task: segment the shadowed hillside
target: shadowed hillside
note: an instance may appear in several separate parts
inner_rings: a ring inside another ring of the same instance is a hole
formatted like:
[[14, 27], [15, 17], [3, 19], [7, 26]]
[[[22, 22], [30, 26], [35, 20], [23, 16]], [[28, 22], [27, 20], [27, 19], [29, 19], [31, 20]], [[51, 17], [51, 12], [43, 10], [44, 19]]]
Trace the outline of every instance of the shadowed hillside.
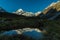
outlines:
[[40, 28], [40, 26], [44, 26], [42, 24], [44, 23], [40, 22], [40, 18], [38, 17], [28, 17], [20, 15], [18, 15], [6, 12], [0, 12], [0, 30], [7, 30], [18, 29], [30, 27], [31, 28]]

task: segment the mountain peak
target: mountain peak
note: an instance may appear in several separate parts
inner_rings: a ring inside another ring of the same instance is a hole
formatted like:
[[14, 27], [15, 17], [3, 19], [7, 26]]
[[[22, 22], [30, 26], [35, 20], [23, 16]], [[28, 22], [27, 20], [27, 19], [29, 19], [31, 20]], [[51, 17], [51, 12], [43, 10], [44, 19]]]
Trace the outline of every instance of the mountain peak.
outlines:
[[21, 9], [19, 9], [15, 12], [23, 12], [23, 10]]

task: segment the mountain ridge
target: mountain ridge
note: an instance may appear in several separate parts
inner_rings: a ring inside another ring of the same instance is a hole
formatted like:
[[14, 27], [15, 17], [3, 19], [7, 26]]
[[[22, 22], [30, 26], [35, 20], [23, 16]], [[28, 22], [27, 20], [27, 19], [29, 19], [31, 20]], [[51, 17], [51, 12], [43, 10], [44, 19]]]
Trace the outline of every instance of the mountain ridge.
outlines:
[[[60, 14], [60, 1], [56, 1], [58, 2], [53, 3], [46, 8], [45, 7], [44, 11], [40, 12], [42, 11], [35, 12], [37, 13], [27, 12], [21, 9], [19, 9], [15, 12], [10, 13], [5, 11], [3, 12], [0, 11], [0, 17], [10, 17], [8, 18], [12, 17], [11, 18], [15, 17], [15, 16], [19, 18], [20, 17], [36, 17], [43, 18], [47, 18], [49, 20], [53, 20], [59, 16]], [[1, 8], [0, 8], [1, 11], [3, 9]], [[59, 15], [56, 15], [57, 14]]]

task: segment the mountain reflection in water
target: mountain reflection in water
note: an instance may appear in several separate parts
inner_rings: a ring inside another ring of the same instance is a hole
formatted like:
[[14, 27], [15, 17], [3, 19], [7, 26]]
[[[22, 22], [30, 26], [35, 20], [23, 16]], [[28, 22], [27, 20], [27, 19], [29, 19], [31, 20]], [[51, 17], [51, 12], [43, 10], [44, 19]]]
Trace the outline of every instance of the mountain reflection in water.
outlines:
[[[32, 31], [27, 31], [22, 33], [23, 35], [31, 37], [35, 39], [43, 38], [43, 33], [42, 32], [38, 32], [34, 30]], [[1, 33], [4, 35], [13, 36], [14, 35], [18, 35], [18, 33], [14, 30], [10, 30], [12, 31], [8, 31]]]

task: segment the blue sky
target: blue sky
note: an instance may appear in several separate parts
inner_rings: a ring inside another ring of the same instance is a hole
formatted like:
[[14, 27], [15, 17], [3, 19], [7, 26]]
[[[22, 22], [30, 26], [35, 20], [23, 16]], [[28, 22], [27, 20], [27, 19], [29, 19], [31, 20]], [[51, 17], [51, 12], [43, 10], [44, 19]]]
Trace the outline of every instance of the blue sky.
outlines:
[[5, 10], [9, 12], [13, 12], [17, 10], [17, 9], [21, 9], [20, 8], [24, 10], [24, 11], [33, 12], [41, 11], [45, 8], [50, 4], [53, 2], [56, 2], [58, 0], [0, 0], [0, 7], [4, 8]]

